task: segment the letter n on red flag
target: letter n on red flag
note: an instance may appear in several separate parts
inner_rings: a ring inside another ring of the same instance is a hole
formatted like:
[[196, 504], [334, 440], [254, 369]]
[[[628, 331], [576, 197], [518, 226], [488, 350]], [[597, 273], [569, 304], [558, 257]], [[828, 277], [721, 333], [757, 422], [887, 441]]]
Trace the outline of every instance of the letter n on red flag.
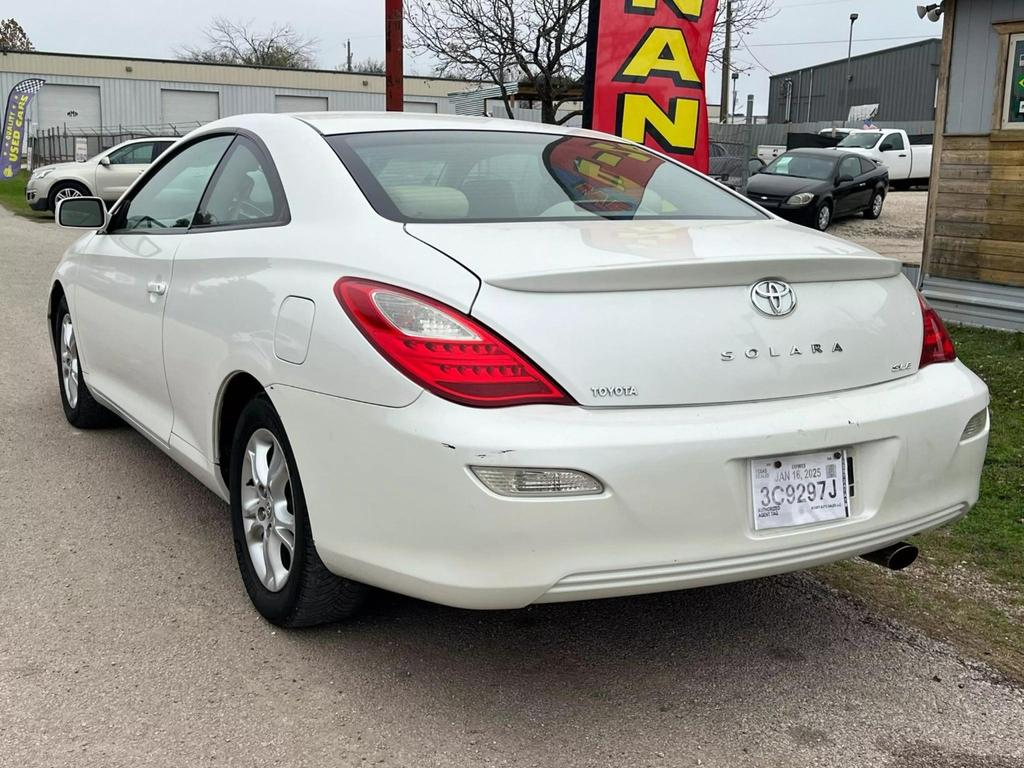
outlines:
[[718, 0], [591, 0], [584, 113], [584, 126], [651, 146], [705, 173], [708, 167], [708, 132], [707, 105], [704, 85], [706, 63]]

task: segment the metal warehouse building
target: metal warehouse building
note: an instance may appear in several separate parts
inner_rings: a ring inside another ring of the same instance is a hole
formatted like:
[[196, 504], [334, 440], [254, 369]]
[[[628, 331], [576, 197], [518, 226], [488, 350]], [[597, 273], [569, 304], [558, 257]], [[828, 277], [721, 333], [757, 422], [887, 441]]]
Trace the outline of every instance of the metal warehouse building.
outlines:
[[910, 44], [856, 56], [850, 60], [849, 104], [843, 103], [848, 60], [843, 59], [772, 76], [770, 80], [769, 105], [769, 123], [833, 121], [845, 122], [851, 105], [879, 104], [877, 119], [885, 121], [934, 121], [940, 56], [942, 44], [940, 39], [930, 39]]
[[[315, 70], [299, 70], [191, 63], [178, 61], [30, 52], [5, 52], [0, 55], [0, 94], [5, 96], [17, 82], [30, 76], [47, 80], [29, 111], [30, 133], [53, 129], [69, 132], [107, 131], [142, 126], [166, 132], [184, 133], [199, 124], [240, 113], [336, 110], [383, 110], [385, 106], [385, 77], [381, 75]], [[437, 78], [407, 77], [405, 81], [405, 111], [450, 113], [449, 93], [477, 87], [465, 81]]]

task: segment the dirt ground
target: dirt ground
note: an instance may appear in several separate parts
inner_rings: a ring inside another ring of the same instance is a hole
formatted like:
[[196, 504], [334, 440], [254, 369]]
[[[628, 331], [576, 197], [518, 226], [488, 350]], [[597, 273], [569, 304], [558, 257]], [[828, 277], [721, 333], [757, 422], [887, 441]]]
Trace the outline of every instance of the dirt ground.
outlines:
[[465, 612], [380, 593], [362, 617], [346, 625], [288, 632], [269, 626], [251, 609], [238, 576], [226, 506], [137, 433], [127, 428], [86, 433], [67, 426], [58, 400], [56, 367], [47, 340], [45, 309], [52, 268], [75, 234], [0, 211], [0, 242], [18, 245], [0, 248], [0, 483], [0, 585], [0, 766], [100, 768], [159, 766], [379, 766], [383, 768], [652, 767], [1021, 768], [1024, 764], [1024, 691], [988, 667], [963, 659], [953, 648], [872, 613], [803, 574], [637, 598], [536, 606], [519, 611]]
[[876, 220], [867, 220], [860, 216], [846, 218], [835, 222], [829, 232], [835, 236], [850, 240], [882, 254], [898, 257], [908, 264], [919, 264], [922, 255], [928, 190], [916, 191], [891, 191], [886, 199], [881, 216]]

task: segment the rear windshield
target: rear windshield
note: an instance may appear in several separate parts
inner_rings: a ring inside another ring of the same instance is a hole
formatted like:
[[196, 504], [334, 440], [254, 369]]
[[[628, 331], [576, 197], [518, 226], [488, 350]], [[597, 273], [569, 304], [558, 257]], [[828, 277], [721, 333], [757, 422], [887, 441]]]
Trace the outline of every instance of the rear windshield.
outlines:
[[496, 131], [429, 130], [348, 134], [326, 137], [378, 213], [390, 219], [406, 222], [484, 222], [595, 219], [763, 219], [761, 212], [698, 175], [641, 148], [615, 141], [588, 137]]
[[849, 135], [837, 144], [840, 147], [847, 147], [869, 149], [874, 147], [879, 141], [881, 137], [881, 133], [855, 133]]

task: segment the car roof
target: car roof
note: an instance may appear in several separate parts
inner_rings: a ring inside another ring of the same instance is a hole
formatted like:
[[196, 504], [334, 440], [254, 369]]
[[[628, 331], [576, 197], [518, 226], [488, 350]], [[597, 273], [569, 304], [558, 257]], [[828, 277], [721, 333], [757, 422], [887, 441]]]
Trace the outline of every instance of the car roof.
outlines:
[[604, 134], [577, 128], [500, 118], [413, 113], [360, 111], [362, 112], [333, 112], [293, 113], [283, 116], [303, 121], [324, 135], [386, 131], [427, 130], [463, 130], [543, 133], [565, 135], [588, 135], [607, 138]]
[[787, 151], [785, 154], [793, 154], [816, 157], [823, 157], [829, 159], [834, 159], [838, 156], [851, 156], [860, 157], [858, 153], [847, 152], [840, 149], [832, 148], [796, 148]]
[[168, 141], [172, 142], [176, 141], [181, 137], [173, 136], [149, 136], [130, 139], [119, 143], [110, 148], [112, 149], [137, 143], [160, 141]]

